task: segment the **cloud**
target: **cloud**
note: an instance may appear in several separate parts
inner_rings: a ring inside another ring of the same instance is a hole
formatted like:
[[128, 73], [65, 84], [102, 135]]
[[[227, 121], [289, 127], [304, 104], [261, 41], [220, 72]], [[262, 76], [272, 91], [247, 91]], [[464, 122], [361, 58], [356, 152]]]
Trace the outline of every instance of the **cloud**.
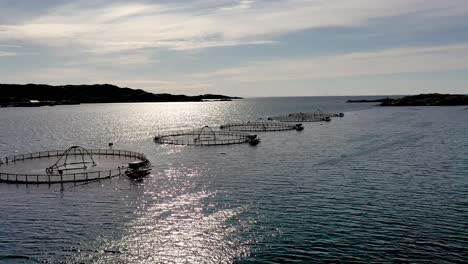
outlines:
[[255, 1], [251, 0], [242, 0], [234, 4], [234, 5], [221, 8], [221, 10], [225, 10], [223, 11], [230, 10], [239, 10], [251, 8]]
[[20, 45], [4, 44], [3, 44], [0, 44], [0, 48], [12, 48], [17, 49], [24, 48]]
[[75, 57], [64, 63], [65, 66], [70, 67], [88, 67], [92, 66], [95, 67], [116, 68], [131, 69], [135, 69], [135, 67], [146, 67], [150, 65], [155, 66], [159, 60], [151, 58], [148, 54], [142, 52], [134, 51], [136, 52], [128, 53], [102, 54], [99, 56], [93, 56]]
[[[0, 71], [4, 79], [21, 82], [43, 82], [55, 84], [108, 82], [124, 86], [142, 88], [157, 92], [197, 93], [201, 90], [209, 92], [240, 89], [242, 85], [250, 90], [256, 86], [278, 88], [274, 81], [297, 80], [305, 85], [303, 80], [327, 80], [336, 78], [420, 72], [439, 72], [467, 69], [467, 44], [423, 47], [410, 47], [432, 36], [426, 43], [453, 43], [466, 40], [459, 33], [468, 16], [468, 0], [431, 0], [220, 0], [169, 1], [165, 0], [117, 0], [35, 1], [29, 0], [32, 6], [19, 5], [4, 9], [0, 20], [0, 59], [13, 63]], [[250, 56], [253, 50], [229, 49], [234, 54], [192, 52], [217, 47], [232, 47], [244, 45], [276, 45]], [[320, 38], [320, 43], [327, 43], [331, 33], [342, 42], [332, 45], [350, 53], [329, 55], [336, 49], [305, 43]], [[367, 48], [378, 51], [351, 53], [357, 49], [362, 50]], [[381, 49], [397, 44], [409, 47]], [[23, 64], [28, 55], [34, 63]], [[374, 36], [370, 38], [361, 37], [363, 32]], [[305, 31], [311, 29], [319, 29], [333, 27], [329, 30]], [[290, 33], [299, 33], [289, 38]], [[347, 33], [340, 38], [341, 31]], [[17, 56], [17, 60], [6, 57]], [[380, 35], [385, 37], [376, 41]]]
[[242, 82], [264, 82], [294, 80], [309, 80], [326, 79], [361, 76], [393, 74], [425, 72], [435, 72], [459, 70], [464, 70], [468, 69], [468, 61], [460, 58], [468, 58], [468, 44], [442, 46], [401, 48], [370, 52], [352, 53], [332, 56], [314, 57], [299, 59], [285, 59], [271, 60], [254, 63], [239, 67], [224, 69], [212, 72], [192, 75], [192, 77], [201, 80], [216, 80]]
[[46, 83], [55, 85], [78, 84], [110, 83], [122, 87], [138, 88], [157, 93], [173, 93], [198, 94], [202, 91], [209, 89], [214, 86], [210, 82], [202, 81], [204, 82], [188, 80], [150, 79], [138, 78], [127, 73], [126, 69], [114, 68], [98, 69], [92, 66], [88, 67], [81, 67], [84, 65], [67, 65], [62, 67], [52, 67], [36, 69], [32, 71], [21, 74], [21, 76], [16, 75], [12, 76], [11, 75], [2, 77], [0, 71], [0, 76], [7, 82], [13, 82], [22, 83], [26, 82], [37, 83]]
[[63, 48], [73, 46], [89, 51], [101, 53], [150, 48], [160, 48], [178, 50], [187, 50], [223, 46], [268, 44], [275, 43], [275, 38], [282, 35], [307, 29], [334, 26], [352, 27], [364, 24], [375, 18], [409, 14], [431, 16], [468, 15], [468, 2], [460, 0], [443, 1], [437, 0], [395, 0], [391, 1], [381, 0], [329, 0], [325, 1], [313, 0], [253, 1], [242, 0], [166, 2], [159, 4], [144, 2], [136, 3], [132, 1], [107, 2], [99, 1], [97, 4], [88, 0], [82, 0], [48, 9], [34, 18], [6, 25], [0, 25], [0, 39], [21, 40], [31, 41], [45, 45]]
[[51, 67], [35, 69], [20, 76], [18, 82], [22, 83], [26, 80], [33, 83], [45, 83], [57, 85], [73, 84], [88, 83], [95, 83], [95, 81], [105, 77], [108, 74], [103, 72], [98, 72], [94, 69], [87, 68], [81, 67]]
[[153, 79], [147, 80], [141, 79], [143, 80], [119, 80], [112, 82], [122, 86], [142, 88], [152, 92], [165, 92], [170, 91], [174, 93], [180, 92], [184, 93], [195, 94], [199, 94], [200, 90], [210, 88], [214, 86], [210, 83], [206, 82], [176, 81], [166, 80], [155, 80]]
[[7, 57], [19, 55], [17, 53], [13, 52], [4, 52], [0, 51], [0, 57]]

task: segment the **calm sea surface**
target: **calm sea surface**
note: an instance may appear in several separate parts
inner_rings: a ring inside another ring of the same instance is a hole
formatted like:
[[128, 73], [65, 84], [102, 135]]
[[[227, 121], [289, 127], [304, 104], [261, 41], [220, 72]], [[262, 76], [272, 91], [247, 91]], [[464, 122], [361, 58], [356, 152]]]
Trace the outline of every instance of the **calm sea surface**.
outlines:
[[[115, 149], [126, 149], [145, 153], [154, 165], [153, 175], [139, 183], [120, 178], [81, 185], [49, 186], [0, 184], [0, 263], [255, 263], [386, 262], [441, 263], [468, 262], [468, 111], [463, 107], [417, 107], [383, 108], [365, 104], [346, 104], [347, 97], [311, 97], [307, 98], [262, 98], [229, 102], [134, 104], [105, 104], [32, 108], [0, 108], [0, 156], [54, 149], [64, 149], [75, 144], [91, 148], [105, 148], [112, 141]], [[260, 134], [262, 141], [258, 146], [241, 145], [206, 147], [164, 146], [153, 143], [152, 137], [158, 132], [220, 124], [300, 111], [308, 112], [318, 110], [344, 112], [346, 116], [327, 123], [304, 123], [305, 130], [301, 132], [291, 131]]]

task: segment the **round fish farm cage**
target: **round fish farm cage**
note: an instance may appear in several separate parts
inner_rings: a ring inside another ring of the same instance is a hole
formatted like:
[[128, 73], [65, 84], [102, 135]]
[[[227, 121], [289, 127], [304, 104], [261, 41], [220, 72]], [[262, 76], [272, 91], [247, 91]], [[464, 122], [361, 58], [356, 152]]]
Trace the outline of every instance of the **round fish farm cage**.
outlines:
[[57, 150], [32, 153], [0, 158], [0, 182], [23, 184], [40, 184], [73, 183], [91, 181], [116, 177], [124, 175], [130, 163], [137, 161], [149, 162], [144, 154], [125, 150], [103, 149], [85, 149], [78, 146], [74, 146], [66, 150]]
[[343, 113], [323, 112], [319, 110], [319, 111], [307, 113], [301, 113], [303, 112], [296, 113], [292, 113], [288, 115], [292, 116], [310, 116], [326, 118], [329, 117], [343, 117], [344, 115], [344, 113]]
[[300, 112], [298, 113], [292, 113], [288, 115], [283, 116], [279, 116], [269, 117], [268, 120], [280, 121], [281, 122], [316, 122], [327, 121], [325, 122], [331, 121], [332, 116], [333, 117], [342, 117], [345, 115], [342, 113], [330, 113], [318, 111], [319, 112], [305, 113]]
[[279, 131], [294, 130], [301, 131], [305, 128], [300, 124], [294, 124], [286, 123], [271, 121], [254, 121], [256, 122], [235, 123], [231, 123], [225, 124], [220, 126], [220, 129], [230, 131], [258, 132]]
[[154, 141], [160, 144], [185, 145], [192, 146], [208, 146], [223, 145], [242, 144], [247, 143], [253, 145], [257, 145], [261, 140], [255, 135], [251, 134], [236, 132], [215, 130], [208, 126], [206, 126], [199, 129], [190, 130], [186, 131], [181, 131], [160, 135], [155, 136]]

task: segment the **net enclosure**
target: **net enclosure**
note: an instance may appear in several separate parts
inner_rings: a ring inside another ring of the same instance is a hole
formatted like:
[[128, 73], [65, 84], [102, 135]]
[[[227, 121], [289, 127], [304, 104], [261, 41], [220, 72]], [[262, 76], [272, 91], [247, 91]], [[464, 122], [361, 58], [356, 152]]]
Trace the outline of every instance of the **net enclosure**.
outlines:
[[260, 121], [249, 122], [251, 121], [246, 122], [232, 123], [225, 124], [220, 126], [220, 129], [228, 131], [234, 131], [255, 132], [279, 131], [294, 130], [301, 131], [305, 128], [300, 123], [296, 124], [285, 123], [273, 121], [269, 121], [259, 120]]
[[73, 146], [66, 150], [57, 150], [45, 151], [0, 158], [0, 182], [23, 184], [47, 184], [91, 181], [116, 177], [124, 175], [129, 163], [137, 161], [149, 162], [145, 155], [140, 153], [125, 150], [105, 149], [87, 149], [77, 146]]
[[345, 115], [342, 113], [335, 113], [318, 111], [316, 112], [305, 113], [301, 112], [297, 113], [293, 113], [286, 115], [282, 116], [278, 116], [268, 117], [268, 120], [272, 120], [282, 122], [312, 122], [331, 121], [332, 116], [333, 117], [342, 117]]
[[213, 129], [208, 126], [206, 126], [201, 128], [197, 129], [182, 131], [178, 131], [161, 135], [155, 136], [154, 141], [160, 144], [185, 145], [192, 146], [206, 146], [223, 145], [242, 144], [247, 143], [252, 145], [256, 145], [261, 142], [257, 135], [245, 133], [230, 131], [225, 131]]

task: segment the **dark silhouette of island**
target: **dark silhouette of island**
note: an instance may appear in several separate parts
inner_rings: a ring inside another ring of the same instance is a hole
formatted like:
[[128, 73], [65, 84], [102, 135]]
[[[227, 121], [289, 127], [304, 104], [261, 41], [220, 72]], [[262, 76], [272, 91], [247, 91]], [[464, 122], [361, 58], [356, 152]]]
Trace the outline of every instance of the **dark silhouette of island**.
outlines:
[[406, 96], [401, 98], [384, 101], [379, 105], [383, 106], [453, 106], [468, 105], [468, 96], [464, 95], [450, 94], [443, 94], [433, 93], [431, 94], [423, 94], [411, 96]]
[[388, 97], [387, 98], [379, 99], [369, 99], [353, 100], [347, 100], [347, 103], [374, 103], [379, 102], [381, 103], [393, 100]]
[[380, 102], [379, 106], [451, 106], [468, 105], [468, 95], [447, 94], [443, 94], [433, 93], [431, 94], [423, 94], [411, 96], [405, 96], [400, 98], [394, 99], [389, 98], [362, 100], [348, 100], [347, 103], [365, 103]]
[[158, 94], [150, 93], [140, 89], [122, 88], [114, 85], [106, 84], [82, 85], [72, 85], [56, 86], [41, 84], [0, 84], [0, 106], [32, 106], [55, 105], [90, 103], [113, 103], [136, 102], [199, 102], [207, 100], [228, 101], [234, 99], [243, 99], [239, 97], [231, 97], [223, 95], [209, 94], [195, 96], [179, 95], [175, 95], [166, 93]]

